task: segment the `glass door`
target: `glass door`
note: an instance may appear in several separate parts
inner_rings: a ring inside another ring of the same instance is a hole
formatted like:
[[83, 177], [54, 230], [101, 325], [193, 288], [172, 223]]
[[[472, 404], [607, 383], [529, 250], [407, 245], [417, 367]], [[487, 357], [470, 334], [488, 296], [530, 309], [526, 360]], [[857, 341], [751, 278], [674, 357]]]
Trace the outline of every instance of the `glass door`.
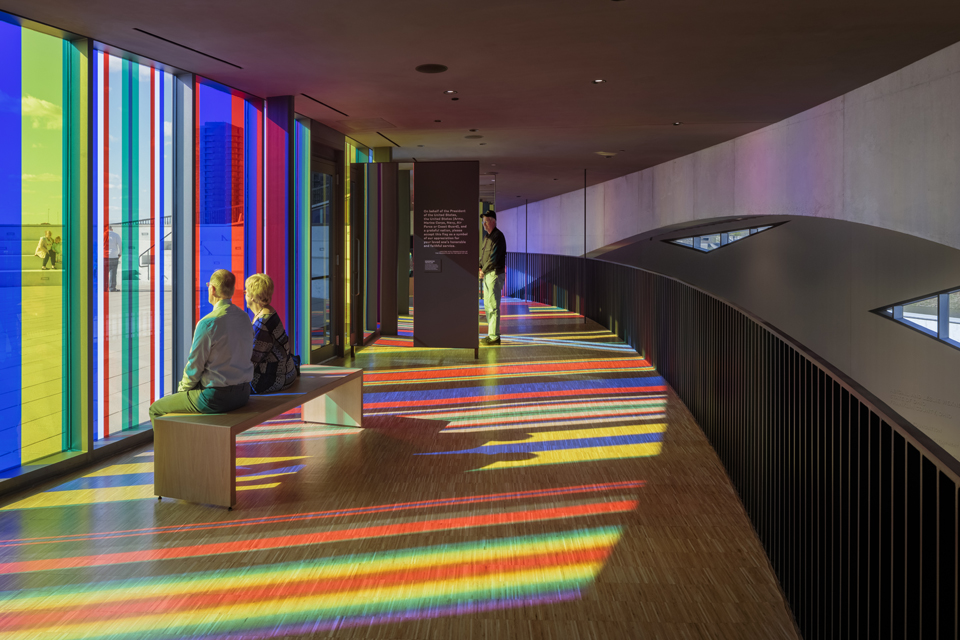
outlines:
[[337, 312], [335, 303], [338, 284], [336, 277], [338, 271], [336, 261], [337, 253], [334, 233], [336, 228], [336, 163], [313, 155], [311, 159], [311, 210], [310, 241], [311, 253], [310, 292], [310, 363], [318, 363], [336, 355], [338, 342], [336, 334], [338, 325], [334, 319]]

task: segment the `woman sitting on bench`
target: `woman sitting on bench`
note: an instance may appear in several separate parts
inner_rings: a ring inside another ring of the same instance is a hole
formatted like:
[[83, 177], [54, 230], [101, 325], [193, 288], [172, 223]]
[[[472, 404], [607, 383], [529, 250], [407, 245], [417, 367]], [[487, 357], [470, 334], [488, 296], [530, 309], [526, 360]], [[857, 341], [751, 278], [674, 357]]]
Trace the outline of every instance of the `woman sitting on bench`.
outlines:
[[247, 306], [256, 314], [253, 319], [254, 339], [252, 357], [254, 369], [251, 391], [255, 394], [264, 394], [283, 390], [291, 386], [299, 373], [295, 356], [291, 352], [289, 341], [282, 322], [275, 310], [270, 305], [274, 288], [272, 279], [264, 273], [251, 275], [245, 282], [245, 294]]

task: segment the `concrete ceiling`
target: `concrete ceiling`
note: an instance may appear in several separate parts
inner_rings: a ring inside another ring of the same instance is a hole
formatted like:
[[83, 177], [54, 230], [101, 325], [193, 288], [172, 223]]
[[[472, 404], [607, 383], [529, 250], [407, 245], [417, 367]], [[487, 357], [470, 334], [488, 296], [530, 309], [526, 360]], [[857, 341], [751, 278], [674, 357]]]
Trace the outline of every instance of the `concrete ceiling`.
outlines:
[[[549, 197], [581, 187], [585, 176], [593, 184], [658, 164], [745, 134], [859, 87], [960, 40], [960, 3], [955, 0], [807, 0], [803, 2], [688, 0], [354, 0], [339, 2], [315, 0], [0, 0], [0, 9], [107, 43], [261, 96], [296, 95], [296, 110], [373, 147], [396, 143], [395, 160], [477, 159], [483, 173], [497, 171], [497, 208]], [[446, 73], [424, 75], [414, 69], [425, 62], [447, 65]], [[595, 154], [600, 151], [617, 153], [610, 159]], [[182, 46], [136, 31], [141, 29]]]

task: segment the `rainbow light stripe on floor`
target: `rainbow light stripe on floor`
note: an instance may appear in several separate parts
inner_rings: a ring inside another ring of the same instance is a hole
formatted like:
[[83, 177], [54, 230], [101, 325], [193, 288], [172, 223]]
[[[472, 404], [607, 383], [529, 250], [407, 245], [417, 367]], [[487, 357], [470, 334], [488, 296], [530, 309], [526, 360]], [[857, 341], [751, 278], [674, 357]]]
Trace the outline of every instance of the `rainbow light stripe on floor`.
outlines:
[[[642, 488], [642, 481], [622, 481], [320, 512], [84, 534], [0, 540], [0, 579], [15, 577], [19, 588], [0, 591], [0, 639], [55, 637], [67, 640], [90, 638], [270, 637], [382, 623], [387, 620], [430, 618], [573, 599], [594, 580], [623, 532], [619, 525], [595, 523], [597, 518], [634, 510], [638, 500], [616, 493]], [[358, 554], [328, 554], [321, 549], [330, 543], [383, 537], [409, 540], [415, 544]], [[417, 546], [417, 536], [439, 531], [466, 531], [489, 532], [477, 540]], [[113, 571], [125, 565], [141, 566], [149, 570], [134, 577], [89, 581], [89, 572], [99, 567]], [[234, 568], [209, 570], [204, 563], [183, 565], [184, 560], [217, 557], [232, 554], [248, 562], [234, 562]], [[541, 525], [551, 521], [568, 524], [559, 531], [497, 536], [524, 523]], [[308, 533], [257, 536], [264, 528], [316, 520]], [[282, 550], [287, 554], [301, 549], [300, 560], [264, 563], [263, 551]], [[60, 583], [50, 587], [46, 575], [56, 575]], [[577, 526], [580, 519], [589, 518], [593, 525]], [[365, 519], [381, 513], [381, 520]]]
[[504, 503], [537, 499], [556, 498], [614, 491], [638, 489], [644, 486], [643, 481], [620, 481], [616, 482], [561, 487], [440, 499], [335, 510], [240, 519], [229, 521], [212, 521], [172, 526], [42, 537], [23, 537], [0, 540], [0, 554], [3, 549], [40, 544], [101, 540], [141, 536], [153, 536], [169, 533], [184, 533], [192, 531], [207, 531], [271, 525], [308, 520], [335, 519], [352, 516], [411, 511], [434, 508], [445, 508], [490, 503]]
[[645, 360], [638, 358], [623, 358], [619, 359], [580, 359], [525, 363], [521, 364], [498, 364], [470, 367], [435, 367], [374, 371], [364, 374], [364, 387], [391, 384], [417, 384], [439, 382], [449, 380], [463, 381], [470, 380], [495, 380], [509, 378], [560, 375], [590, 374], [612, 372], [654, 372], [653, 367]]
[[660, 453], [665, 424], [651, 424], [555, 431], [538, 431], [521, 441], [493, 441], [476, 448], [448, 452], [425, 454], [430, 455], [480, 454], [494, 456], [501, 454], [523, 454], [531, 457], [520, 460], [499, 460], [481, 468], [487, 470], [559, 464], [566, 464], [653, 456]]
[[[500, 348], [540, 345], [569, 349], [588, 349], [598, 351], [610, 351], [635, 354], [634, 349], [606, 330], [593, 331], [539, 333], [529, 331], [528, 321], [549, 323], [553, 320], [583, 319], [581, 315], [553, 306], [507, 298], [503, 298], [501, 305], [505, 312], [501, 314], [502, 332]], [[400, 316], [398, 322], [398, 336], [381, 336], [367, 348], [373, 351], [402, 348], [420, 351], [438, 350], [438, 348], [413, 347], [413, 316]], [[481, 300], [479, 310], [479, 327], [481, 331], [478, 340], [486, 336], [486, 319]], [[510, 309], [518, 312], [509, 313]]]
[[613, 422], [648, 420], [661, 420], [665, 418], [666, 398], [665, 394], [625, 395], [615, 397], [594, 399], [586, 407], [580, 399], [507, 403], [454, 410], [445, 408], [390, 411], [368, 411], [367, 415], [395, 415], [448, 421], [443, 432], [472, 432], [514, 430], [527, 430], [539, 427], [570, 426], [588, 426]]
[[168, 638], [191, 637], [268, 637], [370, 624], [392, 619], [427, 618], [481, 610], [559, 601], [576, 597], [602, 567], [621, 534], [620, 527], [607, 526], [547, 534], [482, 540], [477, 542], [413, 548], [360, 555], [339, 556], [221, 571], [207, 571], [101, 582], [89, 585], [22, 589], [0, 593], [0, 607], [5, 611], [0, 625], [1, 639], [56, 637], [61, 639], [135, 637]]
[[[407, 368], [377, 369], [376, 346], [358, 351], [358, 364], [371, 364], [365, 374], [365, 417], [383, 417], [362, 429], [305, 424], [296, 410], [237, 437], [238, 510], [230, 513], [168, 500], [158, 503], [152, 494], [152, 451], [143, 452], [0, 509], [0, 639], [48, 637], [76, 639], [270, 638], [338, 634], [347, 629], [544, 606], [579, 599], [590, 593], [642, 502], [644, 482], [637, 479], [611, 481], [599, 471], [618, 459], [618, 472], [643, 473], [642, 458], [659, 454], [666, 429], [667, 386], [637, 353], [587, 353], [566, 359], [536, 343], [517, 343], [513, 357], [435, 367], [433, 356], [393, 360], [419, 363]], [[377, 474], [388, 448], [388, 478], [437, 473], [413, 493], [383, 486], [396, 497], [365, 502], [370, 491], [346, 489], [338, 475]], [[621, 348], [610, 333], [589, 330], [527, 335], [550, 341]], [[578, 465], [578, 483], [557, 481], [556, 465]], [[543, 309], [542, 317], [522, 323], [556, 324], [557, 309]], [[331, 494], [323, 499], [300, 499], [310, 492]], [[485, 491], [480, 478], [497, 478]]]
[[588, 397], [642, 392], [653, 393], [665, 393], [667, 388], [659, 377], [632, 377], [612, 379], [598, 379], [586, 381], [559, 381], [548, 383], [533, 383], [510, 385], [493, 385], [430, 390], [420, 390], [413, 392], [372, 392], [364, 394], [364, 410], [392, 407], [416, 407], [470, 404], [480, 402], [499, 402], [513, 400], [566, 397]]

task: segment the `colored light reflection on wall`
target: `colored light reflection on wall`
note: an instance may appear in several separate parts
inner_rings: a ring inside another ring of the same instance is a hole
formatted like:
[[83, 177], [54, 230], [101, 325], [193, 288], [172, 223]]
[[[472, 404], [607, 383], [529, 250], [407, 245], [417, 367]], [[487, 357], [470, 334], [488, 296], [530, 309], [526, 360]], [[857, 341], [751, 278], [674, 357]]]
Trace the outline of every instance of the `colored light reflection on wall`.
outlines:
[[[9, 469], [79, 445], [69, 423], [75, 407], [65, 392], [65, 376], [73, 372], [68, 358], [78, 355], [70, 333], [83, 328], [70, 307], [70, 286], [78, 297], [86, 293], [73, 266], [89, 256], [89, 250], [81, 241], [82, 231], [88, 223], [85, 199], [78, 197], [86, 192], [86, 168], [77, 166], [72, 150], [84, 145], [84, 129], [78, 125], [80, 110], [86, 108], [85, 66], [79, 62], [86, 48], [15, 24], [16, 20], [0, 13], [0, 237], [0, 305], [4, 309], [0, 325], [0, 469]], [[41, 237], [50, 239], [45, 249], [41, 250]]]
[[262, 196], [263, 180], [263, 101], [254, 100], [220, 85], [198, 78], [195, 88], [196, 138], [196, 227], [195, 231], [196, 313], [197, 320], [211, 311], [212, 307], [208, 301], [206, 283], [215, 270], [224, 269], [231, 270], [238, 280], [233, 303], [245, 309], [243, 286], [244, 279], [259, 270], [257, 250], [261, 243], [263, 210]]
[[149, 404], [172, 389], [172, 348], [173, 180], [173, 157], [174, 79], [171, 74], [97, 50], [94, 55], [96, 169], [94, 199], [96, 226], [93, 236], [95, 267], [94, 337], [95, 341], [95, 439], [147, 422]]

